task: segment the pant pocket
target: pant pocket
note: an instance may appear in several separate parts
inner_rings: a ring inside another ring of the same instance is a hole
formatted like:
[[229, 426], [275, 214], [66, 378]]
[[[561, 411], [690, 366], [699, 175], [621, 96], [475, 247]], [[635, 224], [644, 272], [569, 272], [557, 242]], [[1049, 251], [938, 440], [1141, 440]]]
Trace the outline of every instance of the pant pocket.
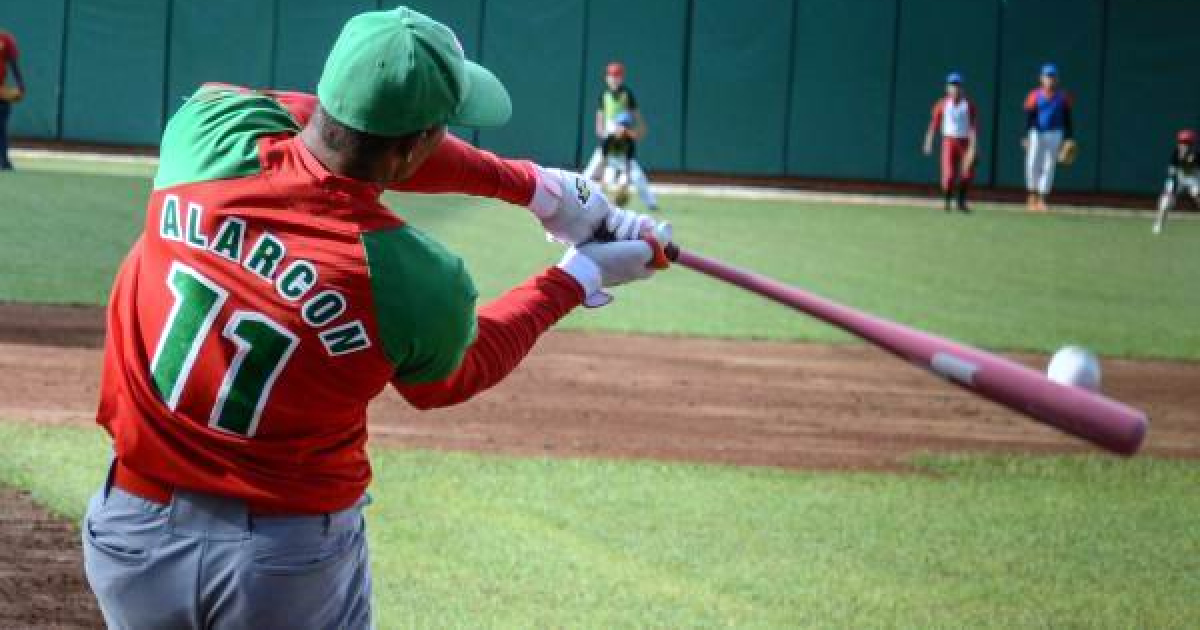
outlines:
[[149, 558], [149, 550], [143, 546], [129, 540], [117, 533], [97, 529], [89, 519], [85, 519], [84, 528], [84, 540], [89, 548], [111, 560], [123, 564], [136, 565], [144, 563]]
[[271, 547], [256, 549], [250, 566], [257, 572], [269, 575], [302, 575], [321, 572], [353, 555], [360, 537], [359, 533], [349, 533], [337, 536], [322, 544]]
[[146, 562], [151, 555], [153, 546], [161, 539], [166, 523], [165, 513], [161, 510], [154, 510], [143, 506], [121, 501], [117, 496], [111, 496], [106, 501], [98, 495], [91, 502], [82, 524], [84, 546], [102, 558], [125, 565], [138, 565]]
[[338, 535], [327, 544], [317, 545], [276, 546], [256, 550], [248, 562], [238, 589], [237, 603], [229, 618], [237, 621], [230, 627], [260, 630], [272, 628], [308, 628], [319, 629], [364, 628], [369, 626], [370, 604], [370, 583], [365, 540], [361, 532]]

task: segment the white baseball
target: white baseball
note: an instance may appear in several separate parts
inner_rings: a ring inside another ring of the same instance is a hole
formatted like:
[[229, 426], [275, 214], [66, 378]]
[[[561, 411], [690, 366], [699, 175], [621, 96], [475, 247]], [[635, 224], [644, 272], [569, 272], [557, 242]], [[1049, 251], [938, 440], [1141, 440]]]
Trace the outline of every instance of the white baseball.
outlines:
[[1054, 354], [1047, 368], [1047, 375], [1050, 380], [1064, 385], [1081, 387], [1094, 391], [1099, 390], [1101, 379], [1101, 370], [1097, 358], [1087, 349], [1077, 346], [1064, 346]]

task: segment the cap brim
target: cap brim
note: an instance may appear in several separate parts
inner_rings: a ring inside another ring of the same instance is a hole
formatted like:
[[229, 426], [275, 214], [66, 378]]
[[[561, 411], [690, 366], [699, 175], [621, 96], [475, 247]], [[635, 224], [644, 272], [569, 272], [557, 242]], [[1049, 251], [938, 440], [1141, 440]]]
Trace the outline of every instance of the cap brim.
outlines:
[[504, 125], [510, 120], [512, 113], [512, 103], [507, 90], [497, 77], [485, 68], [474, 62], [465, 61], [466, 77], [470, 84], [466, 97], [449, 123], [455, 125], [470, 127], [496, 127]]

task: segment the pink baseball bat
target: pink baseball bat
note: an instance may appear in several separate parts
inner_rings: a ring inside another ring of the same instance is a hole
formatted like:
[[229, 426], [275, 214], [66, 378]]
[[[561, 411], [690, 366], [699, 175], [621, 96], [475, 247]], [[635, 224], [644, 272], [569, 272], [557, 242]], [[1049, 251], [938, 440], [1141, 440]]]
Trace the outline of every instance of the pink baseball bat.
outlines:
[[680, 248], [672, 243], [664, 248], [666, 257], [683, 266], [786, 305], [838, 327], [918, 366], [929, 369], [958, 386], [1060, 430], [1091, 442], [1117, 454], [1133, 456], [1140, 448], [1147, 430], [1148, 418], [1143, 412], [1086, 389], [1064, 385], [1051, 381], [1043, 374], [999, 356], [865, 313], [755, 273]]

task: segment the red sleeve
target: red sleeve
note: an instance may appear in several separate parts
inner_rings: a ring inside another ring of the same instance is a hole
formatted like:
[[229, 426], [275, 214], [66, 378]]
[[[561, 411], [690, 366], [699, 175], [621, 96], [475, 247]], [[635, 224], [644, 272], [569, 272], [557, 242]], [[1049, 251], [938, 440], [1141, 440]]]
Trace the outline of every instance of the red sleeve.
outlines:
[[532, 200], [536, 186], [536, 177], [532, 163], [527, 161], [502, 159], [492, 153], [478, 149], [448, 133], [444, 140], [434, 153], [410, 179], [388, 186], [390, 190], [421, 193], [457, 193], [498, 199], [517, 205], [526, 206]]
[[428, 409], [451, 406], [463, 402], [497, 384], [511, 373], [530, 351], [542, 334], [582, 302], [584, 296], [580, 286], [569, 274], [552, 267], [483, 307], [478, 313], [478, 334], [459, 367], [452, 375], [440, 382], [414, 385], [393, 381], [393, 385], [414, 407]]
[[933, 132], [940, 127], [943, 115], [944, 99], [939, 99], [935, 104], [932, 111], [931, 121], [929, 127], [929, 132]]
[[1031, 111], [1037, 108], [1038, 94], [1038, 90], [1036, 89], [1030, 92], [1027, 97], [1024, 104], [1024, 109], [1027, 111]]
[[15, 61], [19, 58], [19, 49], [15, 37], [8, 33], [0, 34], [0, 38], [4, 39], [5, 47], [5, 54], [8, 59]]

